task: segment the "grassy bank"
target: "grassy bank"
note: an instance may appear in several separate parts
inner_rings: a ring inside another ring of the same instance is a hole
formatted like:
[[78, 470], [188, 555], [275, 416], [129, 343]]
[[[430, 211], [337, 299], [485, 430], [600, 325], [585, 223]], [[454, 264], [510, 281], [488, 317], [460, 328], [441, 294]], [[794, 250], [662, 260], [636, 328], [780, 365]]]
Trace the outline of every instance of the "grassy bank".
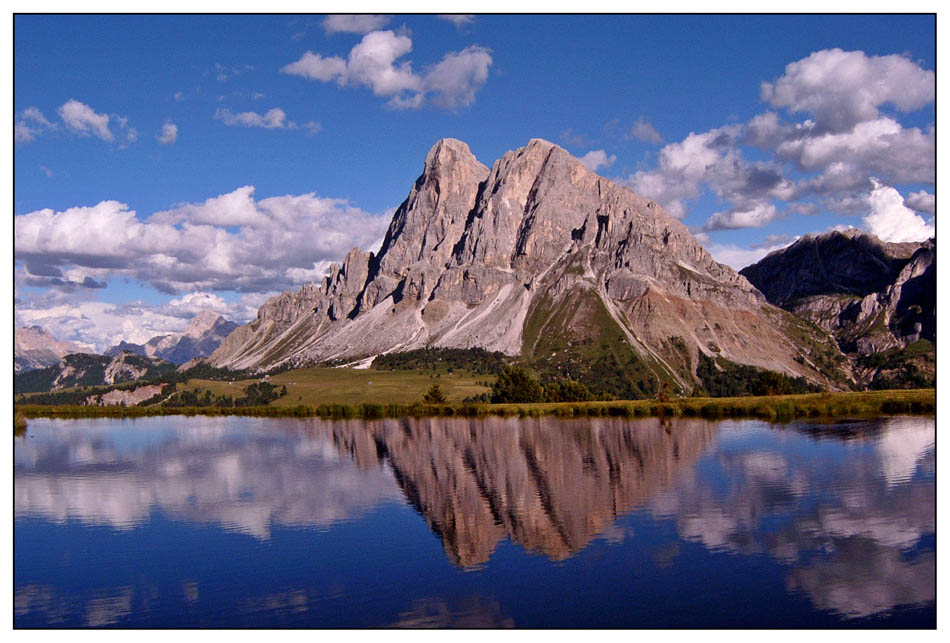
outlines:
[[26, 418], [137, 417], [172, 415], [351, 418], [358, 419], [416, 416], [450, 416], [479, 417], [491, 415], [534, 417], [546, 416], [569, 417], [613, 416], [618, 417], [674, 416], [715, 418], [754, 417], [769, 420], [789, 420], [802, 417], [821, 418], [861, 417], [911, 413], [933, 413], [935, 409], [935, 389], [930, 389], [902, 390], [723, 398], [684, 398], [661, 402], [655, 400], [517, 404], [473, 404], [451, 403], [440, 405], [387, 403], [333, 404], [310, 405], [289, 403], [255, 407], [229, 408], [207, 407], [164, 408], [156, 406], [145, 407], [95, 406], [58, 406], [18, 405], [15, 412]]

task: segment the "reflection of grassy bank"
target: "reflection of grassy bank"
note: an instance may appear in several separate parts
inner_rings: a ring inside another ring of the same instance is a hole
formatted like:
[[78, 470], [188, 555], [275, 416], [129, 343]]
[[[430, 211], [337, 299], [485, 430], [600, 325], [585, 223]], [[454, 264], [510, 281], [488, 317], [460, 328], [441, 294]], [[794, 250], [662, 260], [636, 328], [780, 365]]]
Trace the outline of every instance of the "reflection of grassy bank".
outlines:
[[25, 417], [18, 412], [14, 414], [14, 435], [18, 437], [22, 437], [26, 434], [27, 426], [27, 422]]
[[658, 416], [676, 416], [718, 418], [723, 417], [757, 417], [769, 420], [780, 420], [801, 417], [860, 417], [909, 413], [933, 413], [935, 409], [935, 389], [930, 389], [904, 390], [724, 398], [682, 398], [661, 402], [654, 400], [516, 404], [465, 404], [453, 403], [442, 405], [420, 404], [341, 404], [266, 406], [236, 408], [194, 407], [175, 408], [103, 406], [55, 406], [21, 405], [16, 412], [26, 418], [41, 417], [66, 418], [93, 417], [142, 417], [162, 415], [237, 415], [269, 417], [373, 418], [415, 416], [462, 416], [473, 417], [489, 415], [518, 416], [533, 416], [551, 415], [563, 417], [606, 416], [635, 417]]

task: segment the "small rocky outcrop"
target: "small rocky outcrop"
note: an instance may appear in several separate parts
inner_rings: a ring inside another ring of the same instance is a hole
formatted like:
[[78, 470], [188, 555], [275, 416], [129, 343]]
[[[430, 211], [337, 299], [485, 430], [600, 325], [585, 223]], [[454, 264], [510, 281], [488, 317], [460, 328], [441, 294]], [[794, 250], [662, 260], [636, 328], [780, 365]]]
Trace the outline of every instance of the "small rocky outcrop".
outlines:
[[130, 390], [118, 389], [112, 390], [100, 395], [93, 395], [88, 397], [86, 403], [90, 405], [106, 406], [111, 405], [116, 405], [133, 406], [150, 399], [161, 393], [166, 385], [164, 384], [140, 386]]

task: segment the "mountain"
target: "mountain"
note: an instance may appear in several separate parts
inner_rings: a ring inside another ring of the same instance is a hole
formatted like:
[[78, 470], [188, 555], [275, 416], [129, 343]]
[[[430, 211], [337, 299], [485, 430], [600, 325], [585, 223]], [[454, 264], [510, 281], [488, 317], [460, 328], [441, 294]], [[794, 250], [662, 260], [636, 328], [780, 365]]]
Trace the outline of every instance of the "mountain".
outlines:
[[154, 337], [144, 344], [136, 344], [123, 341], [107, 350], [105, 355], [114, 356], [125, 350], [146, 357], [158, 357], [176, 364], [182, 364], [196, 358], [209, 356], [238, 325], [210, 311], [202, 311], [195, 316], [188, 327], [184, 332]]
[[844, 232], [835, 231], [815, 236], [807, 235], [788, 247], [777, 251], [741, 271], [772, 303], [816, 324], [833, 335], [842, 351], [851, 356], [858, 379], [864, 385], [893, 384], [896, 378], [914, 380], [919, 385], [926, 385], [935, 370], [936, 310], [936, 239], [913, 243], [887, 243], [870, 234], [851, 229]]
[[378, 255], [353, 248], [322, 282], [271, 298], [259, 309], [257, 320], [232, 332], [208, 360], [213, 366], [239, 369], [302, 365], [330, 360], [351, 361], [423, 347], [476, 347], [521, 357], [546, 374], [620, 384], [619, 395], [654, 394], [663, 381], [684, 392], [702, 388], [696, 372], [703, 363], [721, 369], [743, 364], [833, 386], [847, 378], [835, 368], [842, 357], [828, 334], [772, 305], [746, 278], [713, 259], [682, 224], [653, 202], [590, 171], [564, 149], [538, 138], [498, 159], [491, 169], [481, 164], [462, 141], [444, 139], [435, 144], [426, 157], [423, 171], [394, 215]]
[[15, 329], [14, 346], [14, 369], [16, 373], [39, 369], [56, 364], [68, 354], [90, 352], [81, 346], [72, 342], [58, 340], [38, 326], [31, 327], [19, 327]]
[[20, 393], [54, 391], [76, 386], [87, 386], [110, 385], [164, 376], [176, 372], [176, 366], [170, 362], [159, 358], [142, 356], [125, 351], [113, 356], [91, 354], [71, 354], [64, 357], [57, 363], [48, 367], [14, 375], [14, 393]]

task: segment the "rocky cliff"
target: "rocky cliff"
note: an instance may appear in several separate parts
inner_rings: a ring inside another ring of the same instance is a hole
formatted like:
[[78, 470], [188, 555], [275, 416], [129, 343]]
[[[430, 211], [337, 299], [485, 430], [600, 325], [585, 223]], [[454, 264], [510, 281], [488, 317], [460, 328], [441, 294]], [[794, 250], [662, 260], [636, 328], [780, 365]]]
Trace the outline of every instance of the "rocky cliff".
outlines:
[[[881, 376], [880, 366], [903, 367], [904, 358], [912, 360], [916, 368], [932, 373], [936, 362], [923, 356], [932, 353], [936, 337], [936, 239], [915, 243], [886, 243], [869, 234], [852, 229], [847, 231], [805, 236], [790, 246], [772, 253], [757, 263], [740, 271], [773, 303], [833, 334], [842, 350], [851, 356], [859, 381], [868, 384]], [[903, 355], [912, 346], [911, 354]]]
[[329, 360], [356, 360], [384, 353], [424, 347], [477, 347], [543, 361], [552, 354], [597, 361], [641, 374], [644, 383], [668, 381], [684, 391], [693, 389], [700, 354], [833, 385], [838, 373], [823, 372], [813, 356], [837, 349], [826, 334], [769, 304], [760, 292], [735, 271], [714, 261], [683, 225], [654, 203], [589, 171], [563, 148], [539, 139], [506, 154], [489, 169], [480, 163], [463, 142], [444, 138], [433, 147], [407, 199], [397, 208], [378, 255], [355, 249], [320, 283], [274, 297], [262, 306], [255, 321], [230, 334], [208, 360], [215, 366], [242, 369], [306, 364]]

